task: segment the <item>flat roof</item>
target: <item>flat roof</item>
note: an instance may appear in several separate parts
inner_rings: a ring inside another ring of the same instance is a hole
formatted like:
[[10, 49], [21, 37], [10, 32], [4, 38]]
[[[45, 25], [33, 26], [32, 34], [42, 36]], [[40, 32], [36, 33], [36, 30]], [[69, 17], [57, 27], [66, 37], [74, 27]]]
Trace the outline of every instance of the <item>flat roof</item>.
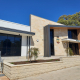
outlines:
[[0, 30], [8, 31], [20, 33], [32, 35], [35, 35], [35, 33], [31, 32], [25, 31], [14, 29], [2, 27], [0, 27]]
[[80, 28], [80, 26], [73, 26], [61, 25], [47, 25], [50, 27], [59, 27], [70, 28]]

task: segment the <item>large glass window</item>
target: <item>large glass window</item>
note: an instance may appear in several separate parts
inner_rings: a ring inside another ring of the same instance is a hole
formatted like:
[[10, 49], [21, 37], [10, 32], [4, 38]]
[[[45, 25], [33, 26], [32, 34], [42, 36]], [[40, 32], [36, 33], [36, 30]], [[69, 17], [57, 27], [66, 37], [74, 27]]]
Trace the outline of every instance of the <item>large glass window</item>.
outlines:
[[[70, 41], [69, 46], [73, 51], [74, 55], [79, 54], [79, 52], [78, 43], [71, 43]], [[68, 30], [68, 38], [75, 39], [77, 39], [77, 30]]]
[[77, 39], [77, 30], [68, 30], [68, 38], [75, 39]]
[[21, 36], [12, 35], [6, 34], [4, 34], [0, 33], [0, 46], [1, 56], [21, 56]]

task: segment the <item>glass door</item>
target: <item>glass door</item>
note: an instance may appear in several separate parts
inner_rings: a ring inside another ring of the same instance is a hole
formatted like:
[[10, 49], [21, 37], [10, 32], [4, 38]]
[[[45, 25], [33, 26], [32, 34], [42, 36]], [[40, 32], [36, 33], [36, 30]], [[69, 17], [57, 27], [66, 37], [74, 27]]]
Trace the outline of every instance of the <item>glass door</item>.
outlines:
[[54, 55], [54, 30], [52, 28], [50, 31], [50, 43], [51, 51], [51, 55]]

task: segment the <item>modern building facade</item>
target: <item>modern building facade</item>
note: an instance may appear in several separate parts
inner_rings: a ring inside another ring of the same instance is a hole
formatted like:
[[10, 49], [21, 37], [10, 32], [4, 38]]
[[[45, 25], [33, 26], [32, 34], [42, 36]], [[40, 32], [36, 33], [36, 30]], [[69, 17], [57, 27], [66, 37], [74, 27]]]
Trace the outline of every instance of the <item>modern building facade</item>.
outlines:
[[30, 26], [28, 26], [16, 23], [2, 20], [0, 20], [0, 46], [1, 56], [4, 57], [9, 56], [7, 57], [12, 56], [26, 56], [27, 54], [27, 52], [30, 47], [30, 37], [36, 34], [32, 32], [30, 32]]
[[74, 55], [79, 55], [80, 53], [80, 26], [68, 26], [61, 24], [45, 19], [32, 15], [31, 16], [31, 26], [30, 24], [31, 28], [31, 31], [34, 32], [35, 32], [35, 36], [32, 37], [32, 42], [34, 46], [38, 47], [40, 51], [40, 55], [43, 56], [47, 57], [52, 56], [65, 56], [67, 55], [66, 50], [66, 49], [70, 47], [73, 51]]
[[0, 47], [1, 55], [2, 57], [7, 56], [27, 56], [28, 54], [28, 50], [32, 47], [36, 47], [38, 48], [40, 53], [39, 56], [49, 57], [52, 56], [66, 56], [67, 54], [65, 50], [69, 47], [73, 50], [74, 54], [75, 55], [79, 55], [80, 53], [80, 26], [68, 26], [55, 22], [32, 15], [30, 15], [30, 26], [28, 26], [12, 22], [1, 20], [0, 21]]

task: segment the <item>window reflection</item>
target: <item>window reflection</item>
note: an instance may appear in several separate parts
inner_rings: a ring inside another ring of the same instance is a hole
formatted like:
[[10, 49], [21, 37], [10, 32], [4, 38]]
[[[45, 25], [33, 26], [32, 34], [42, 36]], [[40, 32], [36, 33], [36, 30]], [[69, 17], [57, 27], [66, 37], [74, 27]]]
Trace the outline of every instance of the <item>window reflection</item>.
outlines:
[[0, 46], [1, 56], [21, 56], [21, 36], [12, 35], [6, 34], [4, 34], [0, 33]]

